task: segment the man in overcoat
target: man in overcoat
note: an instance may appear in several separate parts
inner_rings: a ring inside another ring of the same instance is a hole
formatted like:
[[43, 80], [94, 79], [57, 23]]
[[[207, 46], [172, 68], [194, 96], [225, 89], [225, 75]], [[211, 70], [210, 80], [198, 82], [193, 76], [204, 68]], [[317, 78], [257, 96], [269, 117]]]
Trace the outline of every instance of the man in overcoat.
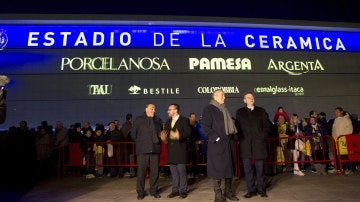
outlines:
[[[254, 96], [252, 92], [247, 92], [244, 96], [244, 100], [245, 106], [237, 110], [236, 115], [236, 124], [238, 131], [240, 139], [240, 152], [243, 162], [248, 192], [243, 196], [246, 198], [250, 198], [255, 195], [260, 194], [261, 197], [267, 197], [265, 183], [265, 178], [263, 170], [263, 163], [265, 158], [267, 157], [266, 138], [271, 129], [271, 123], [268, 116], [267, 112], [262, 108], [254, 105], [255, 101]], [[254, 170], [252, 160], [255, 160], [255, 164], [256, 178], [257, 185], [255, 185], [254, 174]]]
[[[203, 109], [202, 128], [208, 139], [207, 168], [207, 175], [213, 179], [215, 198], [215, 202], [221, 202], [226, 201], [226, 198], [237, 201], [238, 199], [231, 189], [233, 173], [233, 168], [231, 144], [230, 140], [232, 135], [236, 134], [237, 131], [233, 121], [225, 105], [225, 93], [221, 90], [215, 90], [209, 105]], [[225, 189], [224, 194], [222, 194], [221, 185], [221, 180], [225, 178]]]

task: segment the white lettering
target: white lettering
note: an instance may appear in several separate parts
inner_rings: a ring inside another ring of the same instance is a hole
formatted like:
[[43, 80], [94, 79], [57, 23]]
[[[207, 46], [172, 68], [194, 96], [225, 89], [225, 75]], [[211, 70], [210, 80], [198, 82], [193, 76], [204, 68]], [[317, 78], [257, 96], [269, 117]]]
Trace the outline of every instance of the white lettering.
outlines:
[[211, 47], [211, 45], [207, 44], [205, 44], [204, 34], [202, 32], [201, 36], [202, 42], [202, 47]]
[[38, 46], [38, 42], [37, 44], [39, 34], [41, 33], [38, 32], [29, 32], [28, 42], [28, 46]]
[[162, 46], [164, 43], [164, 35], [161, 33], [155, 32], [154, 35], [154, 46]]

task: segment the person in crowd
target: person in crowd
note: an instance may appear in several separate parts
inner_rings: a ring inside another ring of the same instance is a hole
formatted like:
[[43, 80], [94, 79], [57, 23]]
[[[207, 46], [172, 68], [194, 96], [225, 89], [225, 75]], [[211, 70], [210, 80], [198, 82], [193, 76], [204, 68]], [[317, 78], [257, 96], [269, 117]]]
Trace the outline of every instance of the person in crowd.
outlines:
[[336, 141], [340, 135], [346, 135], [353, 134], [353, 129], [352, 122], [348, 113], [345, 112], [342, 107], [336, 107], [335, 110], [335, 117], [334, 123], [332, 127], [332, 136]]
[[81, 129], [81, 133], [84, 134], [85, 134], [86, 131], [91, 130], [89, 131], [94, 132], [92, 127], [91, 126], [90, 122], [88, 121], [84, 121], [83, 126]]
[[279, 106], [273, 118], [273, 122], [276, 123], [278, 121], [278, 117], [281, 115], [285, 118], [285, 122], [288, 123], [289, 123], [290, 119], [289, 121], [289, 116], [282, 106]]
[[147, 168], [150, 163], [150, 178], [149, 182], [150, 186], [150, 194], [155, 198], [160, 198], [161, 196], [158, 189], [159, 171], [159, 157], [161, 149], [161, 144], [160, 133], [162, 129], [162, 122], [160, 118], [155, 115], [156, 106], [152, 103], [148, 103], [145, 107], [145, 112], [143, 115], [136, 117], [131, 132], [131, 136], [135, 142], [136, 146], [137, 164], [137, 180], [136, 184], [137, 198], [138, 200], [142, 200], [146, 196], [145, 187], [145, 180]]
[[[207, 138], [202, 129], [202, 115], [200, 115], [196, 125], [195, 127], [198, 134], [199, 141], [198, 139], [197, 144], [197, 162], [202, 164], [207, 162], [207, 144], [204, 143], [207, 141]], [[205, 175], [206, 173], [206, 167], [200, 167], [200, 175]]]
[[[68, 163], [70, 154], [69, 153], [69, 136], [67, 128], [65, 127], [61, 121], [57, 121], [56, 123], [53, 140], [53, 156], [55, 161], [57, 158], [64, 159], [64, 163]], [[65, 152], [60, 152], [63, 150]]]
[[193, 111], [189, 114], [189, 118], [191, 133], [190, 137], [188, 138], [187, 145], [188, 160], [190, 161], [190, 165], [188, 169], [188, 173], [192, 179], [194, 179], [197, 173], [197, 162], [198, 158], [197, 157], [199, 138], [199, 133], [196, 127], [198, 122], [196, 119], [196, 115]]
[[88, 130], [84, 130], [84, 135], [81, 144], [81, 148], [83, 155], [83, 163], [85, 167], [85, 173], [86, 179], [90, 179], [95, 178], [94, 171], [95, 173], [95, 169], [93, 165], [95, 163], [94, 160], [94, 154], [93, 145], [90, 143], [94, 142], [94, 138], [92, 130], [89, 128], [86, 129]]
[[[255, 98], [253, 92], [248, 92], [244, 94], [244, 100], [245, 106], [237, 110], [236, 115], [236, 122], [240, 139], [240, 144], [241, 152], [240, 152], [243, 162], [247, 187], [247, 193], [243, 196], [246, 198], [250, 198], [258, 194], [262, 197], [267, 197], [266, 189], [264, 171], [263, 173], [264, 165], [264, 160], [267, 157], [266, 138], [271, 129], [271, 122], [266, 111], [262, 108], [255, 105]], [[252, 162], [253, 158], [255, 161], [255, 165], [256, 179], [257, 185], [255, 186], [254, 170]]]
[[302, 150], [304, 146], [304, 142], [301, 139], [297, 138], [303, 136], [303, 134], [299, 126], [299, 120], [298, 115], [294, 113], [294, 114], [291, 115], [290, 120], [289, 126], [290, 130], [289, 137], [290, 137], [288, 145], [291, 150], [293, 158], [294, 163], [293, 166], [293, 171], [294, 175], [302, 176], [306, 175], [300, 170], [299, 165], [297, 162], [301, 153], [301, 148]]
[[323, 127], [326, 131], [326, 135], [330, 135], [332, 129], [330, 128], [327, 120], [327, 116], [325, 112], [320, 112], [318, 115], [318, 120], [317, 120], [319, 124], [323, 126]]
[[121, 128], [120, 127], [120, 123], [118, 119], [115, 119], [112, 121], [115, 125], [116, 130], [120, 130]]
[[54, 136], [54, 141], [53, 145], [58, 148], [63, 147], [68, 145], [69, 141], [69, 137], [67, 129], [64, 127], [62, 122], [61, 121], [57, 121], [56, 124]]
[[96, 163], [95, 170], [95, 176], [99, 178], [103, 177], [104, 173], [104, 166], [102, 166], [104, 163], [105, 147], [106, 137], [104, 134], [105, 129], [103, 125], [102, 124], [98, 124], [100, 125], [97, 125], [95, 130], [94, 141], [95, 143], [93, 147], [94, 152], [95, 156], [95, 165]]
[[[322, 136], [326, 135], [326, 130], [321, 125], [317, 123], [317, 119], [315, 116], [311, 116], [309, 120], [309, 124], [305, 127], [305, 135], [311, 137], [310, 142], [313, 144], [311, 144], [313, 159], [310, 159], [311, 161], [314, 160], [314, 161], [321, 160], [325, 160], [325, 156], [323, 154], [323, 150], [327, 151], [326, 145]], [[315, 170], [313, 167], [311, 162], [312, 171], [318, 174], [322, 175], [326, 175], [325, 164], [316, 162], [315, 164], [314, 162]]]
[[179, 114], [180, 110], [180, 106], [175, 103], [169, 105], [167, 111], [169, 118], [165, 125], [165, 129], [161, 133], [162, 140], [168, 145], [168, 162], [170, 166], [170, 170], [172, 179], [172, 189], [171, 193], [166, 197], [173, 198], [177, 196], [181, 198], [187, 198], [187, 175], [186, 171], [187, 155], [187, 141], [191, 134], [190, 124], [189, 119]]
[[46, 175], [48, 171], [50, 165], [49, 164], [49, 158], [51, 157], [52, 147], [52, 139], [51, 134], [48, 133], [46, 128], [42, 127], [41, 126], [40, 130], [35, 138], [34, 142], [36, 147], [36, 158], [38, 165], [39, 170], [41, 173]]
[[360, 123], [358, 119], [358, 115], [353, 113], [350, 115], [350, 117], [352, 122], [353, 128], [353, 134], [359, 134], [360, 132]]
[[82, 130], [81, 125], [80, 123], [76, 123], [75, 122], [74, 127], [70, 132], [69, 130], [69, 142], [76, 143], [80, 143], [83, 139], [85, 132], [85, 130]]
[[[130, 134], [131, 133], [132, 125], [132, 115], [133, 114], [130, 113], [126, 114], [126, 119], [124, 123], [122, 124], [121, 131], [124, 136], [124, 141], [126, 142], [133, 142], [133, 141]], [[128, 164], [134, 164], [134, 154], [132, 154], [133, 150], [133, 144], [128, 144], [128, 143], [124, 146], [126, 147], [126, 157], [124, 156]], [[134, 167], [127, 167], [123, 169], [125, 170], [125, 172], [124, 176], [127, 177], [133, 177], [135, 176], [135, 172]]]
[[[291, 133], [290, 128], [283, 115], [278, 115], [278, 119], [274, 125], [273, 129], [275, 133], [277, 138], [279, 138], [277, 149], [277, 162], [289, 162], [292, 160], [289, 140], [288, 138], [290, 134]], [[277, 165], [279, 172], [283, 172], [283, 165], [287, 165], [284, 167], [286, 168], [286, 172], [292, 172], [291, 164], [289, 163], [282, 163]]]
[[318, 119], [318, 112], [315, 110], [311, 110], [309, 113], [309, 118], [314, 117], [316, 119]]
[[[353, 134], [353, 129], [352, 122], [350, 118], [350, 115], [344, 111], [342, 107], [336, 107], [335, 110], [335, 117], [334, 122], [332, 128], [332, 137], [333, 137], [335, 141], [337, 141], [341, 135], [346, 135]], [[352, 174], [351, 165], [350, 163], [346, 163], [345, 165], [346, 167], [345, 174]], [[334, 154], [330, 154], [332, 160], [334, 158]], [[333, 173], [333, 170], [329, 170], [329, 173]], [[345, 156], [340, 157], [344, 159], [347, 157]]]
[[[121, 131], [117, 129], [115, 122], [111, 121], [108, 125], [108, 130], [105, 135], [107, 139], [108, 146], [108, 150], [111, 146], [113, 151], [111, 155], [108, 151], [108, 162], [108, 163], [113, 165], [117, 165], [121, 164], [121, 160], [124, 159], [120, 157], [124, 154], [124, 145], [119, 143], [124, 141], [124, 136]], [[123, 168], [118, 166], [110, 166], [110, 176], [113, 177], [117, 176], [122, 177], [123, 177]]]
[[122, 124], [121, 131], [124, 136], [125, 140], [127, 141], [131, 141], [131, 137], [130, 133], [132, 128], [133, 123], [132, 122], [132, 115], [133, 114], [129, 113], [127, 114], [126, 115], [126, 119], [124, 123]]
[[[215, 202], [221, 202], [226, 201], [226, 198], [236, 201], [239, 200], [232, 190], [233, 164], [232, 159], [231, 140], [231, 136], [237, 133], [237, 130], [229, 112], [225, 105], [225, 94], [223, 90], [217, 90], [213, 92], [210, 104], [203, 109], [202, 128], [208, 139], [207, 171], [207, 175], [213, 179], [213, 183], [215, 195]], [[225, 179], [225, 188], [224, 193], [222, 193], [221, 184], [222, 179]]]

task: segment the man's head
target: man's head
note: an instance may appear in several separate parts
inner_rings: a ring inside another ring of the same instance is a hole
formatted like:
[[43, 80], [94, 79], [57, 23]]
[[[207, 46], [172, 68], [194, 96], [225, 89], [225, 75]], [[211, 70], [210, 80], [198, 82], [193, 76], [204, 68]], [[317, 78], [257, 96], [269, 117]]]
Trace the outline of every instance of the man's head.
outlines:
[[59, 129], [63, 128], [63, 123], [61, 121], [57, 121], [56, 124], [56, 128]]
[[86, 129], [90, 128], [91, 124], [90, 126], [90, 122], [86, 121], [83, 123], [83, 127]]
[[189, 120], [191, 125], [194, 125], [196, 122], [196, 114], [193, 112], [191, 112], [189, 116]]
[[213, 100], [214, 100], [220, 104], [224, 104], [225, 102], [225, 94], [223, 90], [218, 90], [214, 91], [212, 96]]
[[244, 100], [243, 100], [247, 107], [253, 107], [255, 102], [254, 94], [252, 92], [248, 92], [244, 94]]
[[110, 131], [114, 131], [116, 128], [116, 126], [115, 122], [111, 121], [113, 122], [111, 122], [108, 124], [109, 130]]
[[318, 112], [314, 110], [311, 110], [309, 113], [309, 117], [319, 118], [318, 117]]
[[131, 121], [132, 119], [132, 114], [130, 113], [129, 112], [126, 116], [126, 121]]
[[174, 117], [178, 115], [179, 113], [180, 108], [178, 104], [172, 103], [174, 104], [170, 104], [168, 107], [168, 111], [167, 112], [169, 117]]
[[150, 103], [148, 104], [146, 104], [145, 111], [146, 115], [149, 117], [154, 117], [155, 115], [155, 110], [156, 108], [154, 104]]
[[343, 109], [342, 107], [336, 107], [335, 110], [335, 118], [340, 117], [344, 116], [343, 115], [344, 110]]

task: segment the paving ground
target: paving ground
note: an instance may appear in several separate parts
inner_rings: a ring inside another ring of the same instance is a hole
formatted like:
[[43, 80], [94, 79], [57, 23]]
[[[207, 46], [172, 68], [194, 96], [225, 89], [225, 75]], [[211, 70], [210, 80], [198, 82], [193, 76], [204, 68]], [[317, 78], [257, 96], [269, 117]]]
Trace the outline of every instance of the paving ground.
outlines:
[[[136, 178], [109, 178], [109, 177], [90, 179], [85, 179], [85, 177], [66, 177], [59, 179], [56, 178], [42, 181], [27, 187], [20, 187], [17, 189], [3, 189], [0, 196], [0, 201], [22, 201], [27, 202], [52, 201], [56, 202], [61, 201], [93, 202], [122, 201], [128, 202], [137, 201], [135, 188]], [[242, 201], [342, 201], [360, 201], [360, 175], [337, 176], [333, 175], [317, 175], [310, 173], [303, 177], [295, 176], [289, 173], [267, 177], [268, 187], [268, 198], [264, 199], [258, 196], [248, 199], [242, 198], [246, 191], [245, 178], [233, 179], [233, 187], [235, 192]], [[142, 201], [193, 201], [202, 202], [214, 200], [214, 196], [211, 179], [204, 177], [196, 178], [194, 182], [189, 184], [189, 196], [185, 199], [176, 198], [172, 199], [165, 198], [171, 192], [171, 178], [160, 178], [160, 193], [162, 197], [158, 200], [150, 196], [145, 197]], [[148, 181], [146, 188], [148, 191]]]

